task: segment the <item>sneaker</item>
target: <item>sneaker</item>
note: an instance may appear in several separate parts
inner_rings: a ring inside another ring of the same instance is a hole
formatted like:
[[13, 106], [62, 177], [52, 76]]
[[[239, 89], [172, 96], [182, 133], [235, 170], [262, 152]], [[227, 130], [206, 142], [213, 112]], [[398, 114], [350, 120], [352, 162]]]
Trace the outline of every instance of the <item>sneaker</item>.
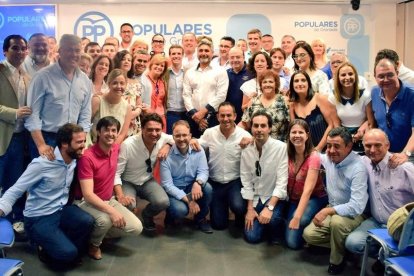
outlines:
[[213, 233], [213, 231], [211, 227], [209, 222], [205, 219], [201, 220], [201, 221], [197, 223], [197, 230], [198, 228], [201, 232], [209, 234]]
[[25, 233], [24, 226], [24, 222], [18, 221], [20, 222], [17, 222], [13, 223], [12, 228], [13, 226], [14, 231], [19, 234], [23, 234]]
[[156, 226], [153, 220], [153, 217], [143, 217], [143, 226], [144, 230], [148, 232], [152, 232], [156, 231]]
[[374, 264], [373, 264], [371, 268], [372, 272], [376, 273], [374, 274], [377, 275], [384, 275], [385, 270], [385, 266], [384, 265], [380, 260], [376, 260]]

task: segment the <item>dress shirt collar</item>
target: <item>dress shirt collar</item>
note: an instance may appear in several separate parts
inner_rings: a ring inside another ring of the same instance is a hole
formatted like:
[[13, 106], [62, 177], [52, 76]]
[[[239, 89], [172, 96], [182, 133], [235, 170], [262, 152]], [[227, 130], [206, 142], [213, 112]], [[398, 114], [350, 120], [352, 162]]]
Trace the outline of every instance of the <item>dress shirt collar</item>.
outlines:
[[209, 64], [209, 65], [203, 69], [200, 68], [200, 64], [199, 62], [195, 69], [195, 71], [202, 71], [211, 70], [213, 69], [211, 65], [211, 60]]
[[[400, 87], [397, 94], [393, 100], [393, 101], [399, 99], [397, 100], [402, 100], [406, 92], [405, 86], [403, 82], [399, 79], [398, 79], [400, 86]], [[384, 101], [386, 100], [385, 97], [384, 92], [381, 88], [380, 91], [380, 96]]]
[[76, 163], [76, 159], [72, 159], [72, 161], [68, 164], [66, 164], [63, 158], [60, 150], [58, 146], [56, 146], [54, 150], [54, 152], [56, 159], [59, 163], [63, 163], [69, 166], [73, 164], [74, 163]]
[[[177, 146], [174, 143], [172, 150], [172, 152], [176, 155], [178, 155], [183, 156]], [[190, 155], [192, 153], [192, 149], [190, 145], [189, 147], [186, 155]]]
[[377, 169], [379, 173], [380, 172], [383, 171], [388, 165], [389, 158], [391, 157], [391, 153], [389, 152], [387, 152], [383, 159], [377, 164], [375, 164], [371, 162], [371, 164], [373, 168], [373, 170]]
[[106, 157], [111, 156], [114, 149], [114, 146], [112, 146], [109, 152], [108, 153], [108, 154], [104, 152], [98, 143], [98, 142], [94, 144], [91, 148], [98, 157]]
[[10, 70], [12, 75], [14, 75], [19, 69], [15, 67], [7, 60], [7, 59], [3, 61], [3, 64]]
[[232, 73], [236, 75], [244, 73], [246, 70], [246, 62], [244, 62], [244, 64], [242, 68], [239, 72], [236, 73], [233, 69], [234, 68], [229, 68], [228, 70]]
[[340, 168], [346, 167], [354, 162], [355, 157], [355, 153], [351, 151], [348, 155], [348, 156], [344, 157], [346, 158], [340, 162], [341, 163], [335, 164], [335, 167], [339, 169]]

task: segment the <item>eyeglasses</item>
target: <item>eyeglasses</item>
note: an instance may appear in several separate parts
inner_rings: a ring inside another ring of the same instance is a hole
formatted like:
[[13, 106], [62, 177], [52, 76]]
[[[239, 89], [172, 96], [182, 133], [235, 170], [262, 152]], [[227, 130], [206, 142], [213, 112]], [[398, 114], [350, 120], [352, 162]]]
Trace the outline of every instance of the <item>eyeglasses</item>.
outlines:
[[392, 128], [391, 113], [388, 111], [386, 114], [386, 123], [388, 128], [390, 129]]
[[386, 79], [384, 78], [391, 79], [396, 75], [394, 73], [390, 72], [391, 73], [377, 75], [376, 77], [377, 79], [382, 81]]
[[341, 64], [344, 62], [342, 61], [339, 60], [335, 61], [331, 61], [331, 63], [332, 65], [337, 64]]
[[262, 171], [259, 161], [256, 161], [255, 165], [256, 169], [256, 176], [261, 176], [261, 169]]
[[162, 40], [152, 40], [152, 43], [163, 44], [164, 44], [164, 41]]
[[147, 173], [151, 173], [152, 172], [151, 159], [149, 158], [145, 160], [145, 162], [147, 166]]
[[293, 60], [294, 59], [303, 58], [307, 56], [307, 54], [305, 53], [300, 53], [302, 54], [292, 55]]
[[141, 59], [136, 59], [137, 64], [138, 63], [143, 63], [145, 64], [149, 61]]

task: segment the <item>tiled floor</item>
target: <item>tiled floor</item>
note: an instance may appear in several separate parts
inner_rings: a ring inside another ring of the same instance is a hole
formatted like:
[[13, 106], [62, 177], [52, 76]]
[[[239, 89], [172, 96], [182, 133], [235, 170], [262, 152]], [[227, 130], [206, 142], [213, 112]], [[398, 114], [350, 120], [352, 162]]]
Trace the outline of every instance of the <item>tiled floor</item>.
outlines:
[[[254, 245], [247, 244], [243, 239], [238, 231], [216, 231], [212, 234], [205, 234], [192, 229], [187, 223], [179, 228], [165, 230], [159, 226], [157, 237], [151, 237], [143, 235], [137, 237], [125, 237], [113, 244], [102, 246], [103, 260], [97, 261], [84, 257], [82, 265], [71, 270], [61, 271], [52, 270], [38, 260], [36, 252], [26, 243], [16, 243], [13, 248], [8, 250], [8, 257], [22, 259], [25, 263], [23, 268], [25, 275], [45, 276], [52, 275], [112, 275], [116, 276], [131, 275], [167, 276], [172, 275], [224, 275], [235, 276], [288, 275], [292, 276], [299, 275], [328, 275], [326, 271], [329, 257], [328, 251], [316, 253], [307, 249], [298, 251], [294, 251], [278, 245], [269, 245], [265, 243]], [[343, 275], [359, 275], [359, 269], [349, 262]]]

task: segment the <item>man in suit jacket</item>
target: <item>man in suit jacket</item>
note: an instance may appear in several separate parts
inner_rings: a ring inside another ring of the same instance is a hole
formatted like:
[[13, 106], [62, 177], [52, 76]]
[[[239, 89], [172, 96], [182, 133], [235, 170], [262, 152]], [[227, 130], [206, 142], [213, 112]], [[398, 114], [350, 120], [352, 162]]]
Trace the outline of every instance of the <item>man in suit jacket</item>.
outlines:
[[[0, 186], [2, 194], [14, 184], [24, 171], [24, 146], [26, 140], [23, 119], [31, 114], [31, 109], [26, 105], [27, 93], [27, 89], [29, 82], [29, 78], [21, 66], [27, 54], [27, 42], [21, 35], [10, 35], [4, 39], [3, 50], [6, 60], [0, 63], [0, 161]], [[8, 215], [8, 219], [13, 223], [13, 227], [17, 233], [24, 233], [23, 216], [23, 212], [25, 200], [25, 195], [18, 200], [13, 208], [12, 212]]]

